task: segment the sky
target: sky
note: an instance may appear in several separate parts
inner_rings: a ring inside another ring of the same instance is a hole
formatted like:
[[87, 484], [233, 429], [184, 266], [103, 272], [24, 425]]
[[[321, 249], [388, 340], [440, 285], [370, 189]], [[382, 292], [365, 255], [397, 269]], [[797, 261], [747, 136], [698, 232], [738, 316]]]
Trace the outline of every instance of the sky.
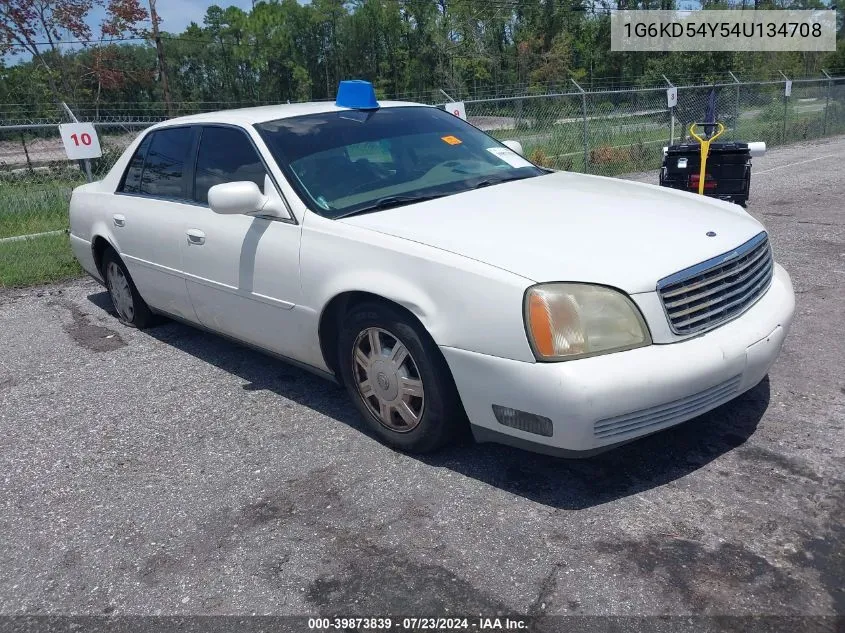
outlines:
[[[201, 0], [159, 0], [156, 5], [161, 19], [161, 28], [169, 32], [182, 32], [192, 21], [202, 24], [202, 20], [208, 6], [214, 3]], [[252, 0], [230, 0], [226, 2], [218, 2], [223, 7], [236, 6], [245, 10], [250, 9], [252, 5]]]
[[[161, 30], [178, 33], [183, 31], [192, 21], [201, 25], [204, 16], [208, 7], [217, 4], [224, 7], [235, 6], [246, 10], [251, 8], [253, 0], [221, 0], [217, 2], [212, 2], [208, 0], [157, 0], [157, 9], [161, 22]], [[96, 34], [98, 25], [102, 21], [104, 14], [103, 9], [96, 9], [89, 17], [88, 22], [92, 27], [92, 32]], [[12, 64], [30, 59], [30, 55], [5, 56], [5, 61]], [[147, 0], [142, 0], [142, 4], [148, 7]], [[71, 48], [71, 45], [65, 45], [65, 48]]]

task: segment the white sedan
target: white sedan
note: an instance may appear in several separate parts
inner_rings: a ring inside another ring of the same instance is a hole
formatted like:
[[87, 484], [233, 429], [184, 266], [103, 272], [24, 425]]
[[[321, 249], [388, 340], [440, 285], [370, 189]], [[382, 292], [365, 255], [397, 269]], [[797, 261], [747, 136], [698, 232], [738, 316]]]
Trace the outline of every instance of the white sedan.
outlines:
[[262, 107], [182, 117], [156, 125], [140, 135], [103, 180], [76, 188], [70, 204], [71, 244], [84, 269], [107, 286], [120, 321], [142, 329], [162, 314], [233, 338], [344, 384], [367, 423], [388, 445], [418, 453], [438, 449], [469, 427], [477, 441], [495, 441], [553, 454], [587, 455], [688, 420], [731, 400], [761, 381], [778, 355], [792, 319], [795, 298], [788, 273], [774, 261], [765, 227], [736, 205], [656, 186], [539, 168], [522, 157], [517, 143], [502, 144], [457, 117], [436, 108], [410, 103], [376, 102], [368, 86], [360, 82], [341, 85], [337, 104], [315, 103]]

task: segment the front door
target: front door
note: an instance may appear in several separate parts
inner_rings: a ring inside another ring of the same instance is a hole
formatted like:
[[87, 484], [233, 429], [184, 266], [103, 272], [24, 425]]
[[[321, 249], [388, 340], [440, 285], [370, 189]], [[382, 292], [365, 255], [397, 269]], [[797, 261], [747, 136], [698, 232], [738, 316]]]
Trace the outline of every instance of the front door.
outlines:
[[254, 145], [244, 130], [231, 126], [204, 126], [201, 133], [195, 171], [193, 199], [197, 205], [184, 227], [182, 266], [190, 299], [200, 323], [211, 329], [284, 355], [290, 355], [298, 335], [293, 325], [293, 309], [299, 299], [299, 258], [300, 226], [292, 221], [242, 215], [219, 215], [208, 209], [208, 190], [215, 184], [239, 181], [253, 181], [264, 191], [265, 185], [275, 187]]

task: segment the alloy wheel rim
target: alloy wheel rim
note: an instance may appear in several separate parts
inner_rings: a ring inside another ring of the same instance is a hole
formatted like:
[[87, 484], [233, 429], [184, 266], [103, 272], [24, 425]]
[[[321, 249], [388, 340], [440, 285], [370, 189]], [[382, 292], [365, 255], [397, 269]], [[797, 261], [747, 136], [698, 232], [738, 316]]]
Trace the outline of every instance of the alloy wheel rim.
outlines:
[[134, 317], [134, 302], [128, 280], [119, 266], [114, 262], [109, 262], [107, 269], [107, 283], [114, 307], [120, 317], [127, 321], [131, 322]]
[[425, 403], [424, 386], [416, 363], [409, 350], [395, 335], [381, 328], [371, 327], [361, 331], [355, 341], [351, 358], [356, 388], [361, 398], [375, 418], [385, 427], [395, 432], [406, 433], [417, 427], [422, 419]]

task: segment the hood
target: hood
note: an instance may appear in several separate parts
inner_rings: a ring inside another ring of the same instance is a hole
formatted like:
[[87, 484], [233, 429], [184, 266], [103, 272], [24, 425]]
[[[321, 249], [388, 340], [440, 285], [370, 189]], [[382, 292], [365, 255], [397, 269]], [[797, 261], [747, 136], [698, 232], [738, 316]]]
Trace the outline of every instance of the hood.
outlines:
[[738, 206], [689, 193], [630, 181], [564, 172], [492, 186], [407, 206], [346, 218], [341, 222], [446, 250], [511, 272], [537, 282], [556, 281], [579, 281], [613, 286], [630, 293], [653, 291], [659, 279], [737, 247], [763, 230], [763, 226]]

